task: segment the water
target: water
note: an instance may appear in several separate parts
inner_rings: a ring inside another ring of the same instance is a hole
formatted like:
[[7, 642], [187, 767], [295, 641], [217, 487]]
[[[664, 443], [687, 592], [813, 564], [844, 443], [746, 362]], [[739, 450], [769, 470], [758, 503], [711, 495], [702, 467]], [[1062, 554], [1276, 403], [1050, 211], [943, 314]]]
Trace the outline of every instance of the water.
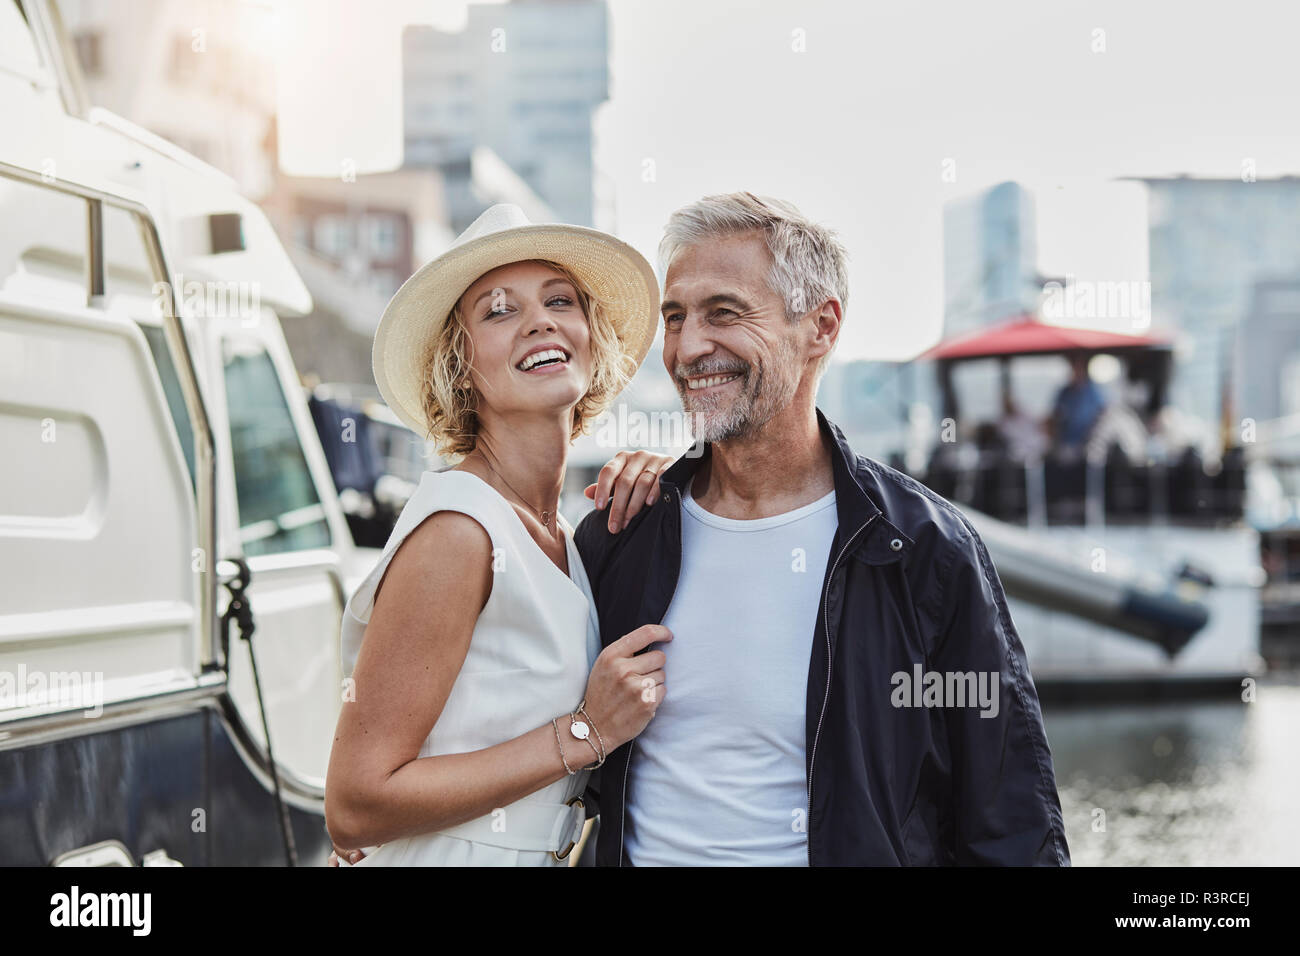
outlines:
[[1295, 677], [1260, 681], [1254, 703], [1233, 700], [1087, 708], [1048, 705], [1043, 712], [1074, 866], [1145, 866], [1300, 865], [1300, 682]]

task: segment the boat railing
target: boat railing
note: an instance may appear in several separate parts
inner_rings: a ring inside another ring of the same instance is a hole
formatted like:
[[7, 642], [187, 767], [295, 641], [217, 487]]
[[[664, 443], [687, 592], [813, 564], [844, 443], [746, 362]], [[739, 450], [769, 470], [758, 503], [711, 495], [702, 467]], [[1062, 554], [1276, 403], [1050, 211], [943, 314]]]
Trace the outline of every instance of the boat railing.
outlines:
[[1080, 456], [1056, 455], [1018, 459], [996, 451], [953, 453], [950, 446], [937, 448], [921, 481], [938, 493], [1001, 520], [1032, 527], [1059, 525], [1153, 525], [1176, 524], [1211, 527], [1242, 520], [1245, 501], [1245, 462], [1240, 448], [1228, 449], [1220, 461], [1208, 467], [1196, 451], [1189, 449], [1171, 461], [1158, 459], [1137, 463], [1114, 451], [1103, 461]]

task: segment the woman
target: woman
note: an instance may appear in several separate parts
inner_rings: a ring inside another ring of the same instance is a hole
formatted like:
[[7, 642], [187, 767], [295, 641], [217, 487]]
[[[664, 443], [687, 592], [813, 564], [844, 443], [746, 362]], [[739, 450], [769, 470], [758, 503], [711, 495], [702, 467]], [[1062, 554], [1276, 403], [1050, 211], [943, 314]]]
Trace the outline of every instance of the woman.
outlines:
[[[326, 823], [336, 848], [366, 847], [365, 854], [341, 851], [358, 865], [560, 865], [571, 851], [585, 821], [581, 798], [589, 772], [647, 725], [664, 696], [663, 651], [636, 652], [672, 636], [658, 624], [641, 627], [602, 650], [589, 584], [568, 525], [557, 511], [569, 444], [626, 384], [644, 357], [655, 334], [658, 289], [651, 266], [634, 250], [611, 236], [577, 226], [531, 225], [514, 206], [493, 206], [449, 250], [412, 276], [391, 300], [375, 334], [374, 371], [382, 395], [396, 414], [459, 463], [445, 472], [427, 472], [404, 510], [378, 564], [347, 603], [340, 637], [344, 664], [353, 681], [337, 726], [326, 782]], [[657, 494], [654, 476], [667, 460], [642, 453], [624, 461], [619, 484], [642, 489], [626, 503], [633, 512]], [[603, 472], [596, 505], [604, 503], [615, 468]]]

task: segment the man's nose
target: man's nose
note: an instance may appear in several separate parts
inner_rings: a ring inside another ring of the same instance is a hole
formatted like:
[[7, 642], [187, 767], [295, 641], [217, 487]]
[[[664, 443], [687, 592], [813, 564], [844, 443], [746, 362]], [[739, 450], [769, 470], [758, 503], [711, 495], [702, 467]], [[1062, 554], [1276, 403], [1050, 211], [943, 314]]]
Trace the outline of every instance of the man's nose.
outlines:
[[677, 339], [677, 361], [683, 365], [689, 365], [713, 351], [714, 346], [708, 335], [707, 326], [697, 318], [687, 316], [683, 321]]

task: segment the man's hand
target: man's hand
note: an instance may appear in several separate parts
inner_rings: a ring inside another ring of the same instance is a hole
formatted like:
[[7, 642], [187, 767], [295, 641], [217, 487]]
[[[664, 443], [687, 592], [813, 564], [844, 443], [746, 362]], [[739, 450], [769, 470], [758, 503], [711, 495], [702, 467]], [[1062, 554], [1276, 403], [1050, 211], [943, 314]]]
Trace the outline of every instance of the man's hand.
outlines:
[[633, 517], [643, 509], [658, 500], [659, 491], [658, 476], [674, 461], [671, 457], [645, 451], [625, 452], [619, 453], [600, 470], [597, 483], [588, 486], [583, 493], [594, 500], [597, 509], [602, 510], [609, 504], [608, 527], [611, 534], [621, 531]]

